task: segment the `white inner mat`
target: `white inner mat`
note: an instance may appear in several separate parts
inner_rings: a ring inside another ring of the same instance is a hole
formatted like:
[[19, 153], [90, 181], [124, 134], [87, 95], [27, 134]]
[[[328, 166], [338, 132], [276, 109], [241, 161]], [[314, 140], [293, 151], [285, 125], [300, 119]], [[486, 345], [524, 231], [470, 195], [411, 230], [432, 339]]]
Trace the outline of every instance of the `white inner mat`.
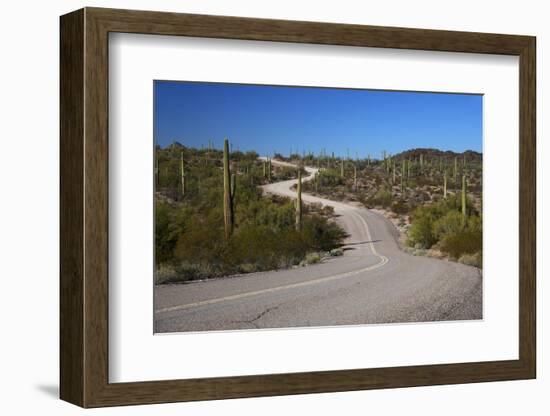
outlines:
[[[395, 366], [514, 359], [518, 359], [519, 241], [519, 112], [519, 67], [517, 57], [382, 49], [124, 34], [111, 34], [109, 40], [110, 59], [109, 147], [109, 382], [121, 382]], [[484, 94], [484, 199], [484, 287], [484, 321], [352, 326], [348, 327], [254, 330], [153, 335], [153, 83], [154, 79], [245, 83], [475, 93]]]

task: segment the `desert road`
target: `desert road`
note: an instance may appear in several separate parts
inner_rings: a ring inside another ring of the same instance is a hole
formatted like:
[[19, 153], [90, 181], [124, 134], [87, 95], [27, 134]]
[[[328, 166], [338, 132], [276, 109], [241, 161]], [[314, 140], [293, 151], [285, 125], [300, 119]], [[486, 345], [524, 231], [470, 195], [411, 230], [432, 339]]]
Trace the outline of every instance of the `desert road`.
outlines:
[[[155, 332], [202, 331], [391, 323], [482, 319], [482, 272], [477, 268], [453, 262], [410, 255], [400, 249], [397, 242], [397, 230], [386, 218], [361, 206], [332, 201], [303, 193], [302, 200], [306, 203], [316, 202], [334, 207], [337, 220], [349, 235], [345, 243], [343, 256], [332, 258], [322, 263], [304, 267], [257, 273], [185, 284], [158, 285], [155, 290]], [[295, 191], [290, 189], [298, 180], [289, 180], [263, 186], [264, 192], [295, 198]], [[311, 180], [317, 169], [307, 167], [308, 176], [302, 180]]]

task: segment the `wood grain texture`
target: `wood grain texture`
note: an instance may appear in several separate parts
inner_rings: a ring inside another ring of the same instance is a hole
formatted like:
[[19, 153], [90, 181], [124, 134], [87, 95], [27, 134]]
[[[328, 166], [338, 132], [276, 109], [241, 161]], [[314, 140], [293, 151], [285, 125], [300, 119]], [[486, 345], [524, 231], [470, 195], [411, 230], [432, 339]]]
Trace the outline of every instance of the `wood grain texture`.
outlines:
[[519, 223], [520, 237], [519, 251], [520, 305], [519, 333], [520, 341], [520, 359], [528, 369], [532, 378], [536, 378], [536, 41], [533, 37], [528, 45], [523, 49], [520, 55], [520, 101], [519, 105], [520, 125], [520, 141], [519, 145], [520, 161], [520, 179], [519, 184], [520, 205], [519, 209], [520, 219]]
[[[535, 37], [350, 25], [105, 9], [87, 8], [62, 17], [61, 24], [61, 398], [81, 406], [90, 407], [312, 393], [535, 378], [536, 373], [535, 292], [536, 205], [535, 182]], [[519, 360], [352, 370], [127, 383], [109, 383], [108, 377], [108, 37], [108, 32], [118, 32], [355, 46], [516, 55], [520, 57], [520, 267], [519, 274], [520, 296], [520, 355]]]
[[83, 379], [85, 372], [83, 359], [84, 339], [84, 322], [83, 307], [84, 301], [83, 278], [84, 233], [83, 224], [84, 213], [82, 208], [84, 192], [83, 176], [84, 168], [83, 148], [84, 128], [83, 100], [84, 86], [83, 72], [84, 64], [84, 11], [78, 11], [61, 19], [60, 26], [60, 196], [60, 398], [79, 405], [84, 405]]

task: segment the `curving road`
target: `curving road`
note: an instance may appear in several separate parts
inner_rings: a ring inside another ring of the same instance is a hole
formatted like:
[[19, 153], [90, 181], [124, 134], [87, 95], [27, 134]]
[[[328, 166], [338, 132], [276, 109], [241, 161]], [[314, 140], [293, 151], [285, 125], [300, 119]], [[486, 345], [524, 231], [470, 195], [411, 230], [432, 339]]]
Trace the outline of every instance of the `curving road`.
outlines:
[[[461, 264], [430, 258], [413, 256], [401, 251], [397, 243], [397, 230], [386, 218], [361, 206], [333, 201], [302, 193], [304, 203], [316, 202], [334, 207], [337, 220], [349, 235], [343, 256], [330, 259], [324, 263], [305, 267], [265, 272], [185, 284], [163, 285], [155, 287], [155, 332], [195, 331], [342, 325], [482, 319], [482, 277], [479, 269]], [[264, 192], [295, 198], [295, 192], [291, 188], [298, 180], [290, 180], [263, 186]], [[311, 180], [316, 172], [315, 168], [305, 167], [308, 174], [303, 180]], [[271, 161], [275, 164], [294, 166], [284, 162]]]

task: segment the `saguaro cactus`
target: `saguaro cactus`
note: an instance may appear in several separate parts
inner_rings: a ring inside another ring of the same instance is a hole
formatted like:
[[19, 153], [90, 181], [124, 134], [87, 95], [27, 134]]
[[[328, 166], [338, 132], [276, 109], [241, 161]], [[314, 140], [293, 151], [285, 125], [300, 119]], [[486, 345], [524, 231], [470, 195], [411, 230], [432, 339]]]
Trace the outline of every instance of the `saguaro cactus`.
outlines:
[[462, 175], [462, 196], [461, 200], [462, 204], [462, 214], [465, 219], [466, 215], [466, 176], [464, 175]]
[[317, 194], [318, 190], [319, 183], [320, 177], [320, 173], [318, 170], [315, 174], [314, 178], [315, 184], [315, 191]]
[[268, 182], [271, 182], [271, 173], [272, 169], [271, 158], [268, 159], [267, 168], [267, 176]]
[[457, 174], [458, 170], [457, 163], [457, 158], [455, 155], [454, 162], [454, 172], [453, 179], [455, 183], [456, 186], [458, 178]]
[[224, 197], [224, 215], [225, 237], [228, 240], [231, 236], [233, 231], [233, 206], [231, 194], [231, 179], [229, 161], [229, 143], [228, 138], [224, 139], [223, 164], [223, 175]]
[[404, 190], [405, 175], [406, 171], [406, 161], [404, 158], [402, 161], [401, 178], [401, 190], [402, 194]]
[[298, 170], [297, 192], [297, 196], [295, 204], [295, 226], [297, 231], [301, 231], [302, 227], [302, 199], [301, 197], [302, 189], [301, 170], [302, 169]]
[[445, 170], [444, 173], [443, 189], [444, 199], [448, 198], [447, 197], [447, 170]]
[[342, 158], [341, 163], [340, 170], [340, 174], [341, 178], [344, 178], [344, 162]]
[[423, 154], [420, 154], [420, 170], [422, 173], [423, 167]]
[[355, 163], [354, 165], [354, 190], [356, 193], [357, 189], [357, 171]]
[[180, 167], [181, 179], [181, 190], [182, 196], [185, 196], [186, 186], [186, 177], [184, 163], [184, 156], [182, 151], [181, 153], [181, 163]]
[[236, 189], [236, 175], [237, 174], [233, 173], [231, 175], [231, 196], [232, 206], [234, 203], [234, 201]]

